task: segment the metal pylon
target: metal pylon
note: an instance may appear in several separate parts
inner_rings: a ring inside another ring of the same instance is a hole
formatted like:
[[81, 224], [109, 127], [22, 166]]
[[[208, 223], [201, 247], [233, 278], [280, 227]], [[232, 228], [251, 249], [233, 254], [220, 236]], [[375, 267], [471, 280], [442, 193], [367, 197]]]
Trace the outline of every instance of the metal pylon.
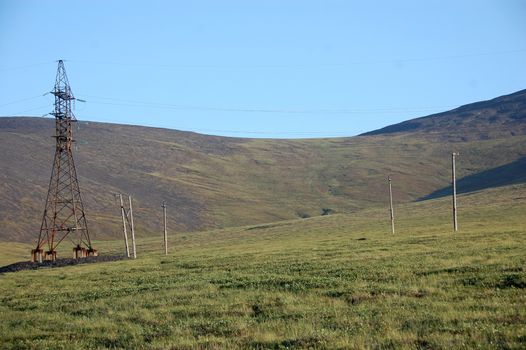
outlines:
[[[50, 114], [55, 117], [56, 134], [55, 132], [56, 145], [55, 156], [37, 245], [32, 251], [32, 261], [55, 260], [57, 256], [56, 248], [68, 237], [73, 243], [73, 258], [81, 258], [98, 254], [92, 246], [89, 234], [72, 152], [73, 137], [72, 132], [72, 123], [77, 121], [72, 111], [72, 103], [75, 99], [69, 85], [63, 61], [59, 59], [58, 67], [54, 89], [51, 93], [55, 96], [54, 111]], [[47, 244], [47, 251], [43, 250]]]

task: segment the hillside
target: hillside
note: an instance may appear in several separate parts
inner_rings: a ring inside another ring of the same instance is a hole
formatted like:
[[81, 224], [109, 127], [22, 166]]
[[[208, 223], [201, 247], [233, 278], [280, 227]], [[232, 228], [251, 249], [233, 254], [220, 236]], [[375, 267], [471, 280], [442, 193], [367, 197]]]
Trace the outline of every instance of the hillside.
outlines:
[[[369, 134], [350, 138], [287, 140], [227, 138], [163, 129], [88, 122], [79, 122], [75, 135], [78, 141], [75, 158], [92, 234], [100, 238], [119, 235], [119, 212], [113, 196], [117, 191], [134, 195], [137, 230], [140, 235], [149, 235], [160, 229], [161, 215], [160, 203], [165, 199], [168, 204], [170, 230], [187, 231], [245, 225], [316, 216], [325, 212], [346, 213], [369, 207], [385, 206], [386, 200], [386, 175], [392, 174], [396, 202], [407, 202], [425, 197], [448, 186], [450, 174], [450, 151], [460, 152], [458, 174], [460, 181], [483, 174], [497, 186], [524, 181], [524, 167], [518, 166], [502, 180], [500, 171], [492, 172], [520, 161], [526, 154], [526, 121], [524, 117], [526, 92], [522, 91], [489, 101], [469, 105], [444, 113], [407, 122], [411, 127], [386, 128]], [[0, 193], [0, 240], [32, 241], [37, 234], [52, 163], [54, 145], [52, 137], [54, 125], [50, 118], [0, 118], [0, 160], [2, 165]]]
[[407, 121], [392, 125], [373, 131], [362, 134], [363, 136], [407, 132], [443, 133], [446, 132], [464, 137], [464, 140], [471, 138], [484, 139], [501, 136], [521, 134], [526, 134], [526, 90], [522, 90], [515, 93], [490, 100], [465, 105], [449, 111]]

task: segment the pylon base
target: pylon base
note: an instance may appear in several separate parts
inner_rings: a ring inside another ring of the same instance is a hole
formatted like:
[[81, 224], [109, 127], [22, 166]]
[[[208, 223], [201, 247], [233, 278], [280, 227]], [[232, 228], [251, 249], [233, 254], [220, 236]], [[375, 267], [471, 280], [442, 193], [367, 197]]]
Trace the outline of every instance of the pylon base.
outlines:
[[98, 256], [98, 251], [92, 248], [85, 248], [78, 245], [74, 248], [73, 249], [73, 258], [76, 259], [84, 258], [92, 256]]
[[88, 249], [87, 250], [87, 256], [96, 256], [94, 257], [98, 256], [98, 251], [96, 249], [90, 248]]
[[54, 251], [46, 251], [44, 257], [45, 260], [51, 261], [55, 261], [57, 258], [57, 252], [53, 250]]
[[86, 248], [85, 248], [78, 246], [74, 248], [73, 249], [73, 257], [74, 259], [78, 259], [87, 257], [87, 252]]
[[42, 263], [43, 257], [43, 249], [38, 248], [36, 249], [32, 249], [31, 252], [31, 262], [37, 262]]

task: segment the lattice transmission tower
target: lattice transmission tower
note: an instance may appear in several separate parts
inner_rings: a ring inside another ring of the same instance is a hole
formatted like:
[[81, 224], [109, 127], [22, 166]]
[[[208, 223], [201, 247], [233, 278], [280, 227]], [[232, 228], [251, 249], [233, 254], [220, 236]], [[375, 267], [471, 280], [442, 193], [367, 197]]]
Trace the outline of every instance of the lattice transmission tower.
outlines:
[[[79, 258], [98, 255], [96, 250], [92, 246], [89, 234], [72, 152], [73, 137], [72, 132], [72, 123], [77, 121], [72, 110], [72, 103], [75, 99], [69, 84], [63, 61], [59, 59], [55, 85], [51, 93], [55, 96], [54, 111], [50, 114], [54, 116], [56, 131], [55, 135], [56, 145], [54, 161], [37, 246], [31, 253], [31, 261], [53, 260], [57, 259], [57, 247], [67, 238], [73, 242], [73, 258]], [[44, 246], [47, 250], [44, 253]]]

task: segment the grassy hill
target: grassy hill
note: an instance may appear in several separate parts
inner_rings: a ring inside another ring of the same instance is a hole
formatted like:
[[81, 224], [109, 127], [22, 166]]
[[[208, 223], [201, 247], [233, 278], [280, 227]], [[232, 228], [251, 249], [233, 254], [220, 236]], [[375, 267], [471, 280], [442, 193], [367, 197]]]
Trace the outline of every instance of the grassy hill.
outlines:
[[465, 105], [449, 111], [411, 120], [385, 127], [381, 129], [362, 134], [365, 135], [374, 135], [413, 131], [413, 132], [442, 133], [447, 130], [451, 134], [459, 135], [465, 139], [474, 138], [481, 139], [511, 134], [512, 135], [526, 133], [526, 90], [522, 90], [515, 93], [490, 100]]
[[[139, 235], [148, 236], [161, 230], [161, 201], [168, 201], [169, 225], [171, 230], [188, 231], [237, 226], [319, 216], [323, 213], [350, 213], [366, 208], [386, 206], [386, 176], [391, 173], [396, 202], [407, 202], [426, 197], [448, 186], [450, 175], [450, 151], [461, 152], [458, 162], [459, 189], [524, 182], [525, 170], [520, 163], [526, 153], [525, 90], [514, 94], [458, 108], [452, 111], [407, 122], [411, 125], [376, 131], [368, 135], [345, 138], [287, 140], [227, 138], [163, 129], [88, 122], [79, 122], [75, 135], [78, 141], [75, 157], [92, 235], [99, 238], [119, 236], [119, 212], [113, 196], [117, 191], [134, 195], [137, 230]], [[0, 118], [0, 161], [2, 165], [0, 188], [0, 240], [27, 242], [34, 240], [38, 232], [54, 151], [53, 122], [50, 118]], [[477, 179], [482, 183], [475, 187], [470, 179]]]
[[[149, 349], [238, 348], [278, 349], [282, 348], [355, 349], [369, 348], [422, 349], [522, 349], [526, 346], [525, 272], [526, 226], [526, 184], [521, 184], [461, 195], [459, 199], [460, 232], [452, 233], [449, 197], [397, 206], [397, 233], [391, 235], [387, 210], [371, 208], [351, 214], [342, 214], [229, 229], [170, 235], [171, 252], [165, 257], [158, 238], [139, 239], [139, 259], [0, 275], [0, 349], [76, 349], [80, 348]], [[105, 242], [111, 251], [122, 251], [121, 242]], [[10, 259], [19, 260], [14, 252]]]

